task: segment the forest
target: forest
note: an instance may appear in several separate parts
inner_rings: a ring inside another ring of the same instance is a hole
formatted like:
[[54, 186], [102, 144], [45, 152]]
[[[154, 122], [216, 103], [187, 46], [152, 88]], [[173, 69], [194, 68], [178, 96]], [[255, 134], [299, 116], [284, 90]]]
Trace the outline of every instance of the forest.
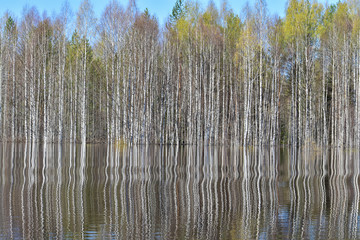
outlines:
[[241, 9], [232, 9], [225, 0], [218, 9], [212, 1], [205, 7], [195, 1], [177, 0], [165, 23], [161, 26], [157, 18], [147, 10], [139, 11], [134, 0], [130, 0], [125, 7], [116, 1], [110, 1], [99, 18], [95, 15], [91, 2], [84, 0], [74, 14], [66, 2], [57, 15], [40, 14], [35, 7], [25, 7], [22, 16], [13, 16], [7, 11], [0, 20], [0, 137], [2, 141], [37, 142], [105, 142], [123, 144], [199, 144], [220, 145], [227, 144], [250, 145], [270, 145], [285, 144], [296, 146], [311, 144], [340, 147], [360, 146], [360, 3], [356, 0], [345, 0], [333, 5], [325, 5], [312, 0], [289, 0], [284, 18], [269, 14], [265, 0], [257, 0]]

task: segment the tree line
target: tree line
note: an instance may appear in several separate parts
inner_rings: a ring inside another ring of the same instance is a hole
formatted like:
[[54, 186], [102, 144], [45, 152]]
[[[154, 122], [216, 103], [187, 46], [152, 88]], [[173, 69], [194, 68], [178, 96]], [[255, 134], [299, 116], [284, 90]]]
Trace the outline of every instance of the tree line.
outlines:
[[66, 2], [59, 14], [50, 17], [45, 14], [40, 15], [35, 7], [25, 8], [20, 19], [6, 12], [0, 22], [0, 136], [3, 141], [84, 142], [99, 141], [142, 144], [220, 144], [259, 145], [291, 144], [295, 146], [309, 144], [340, 146], [354, 146], [360, 144], [360, 55], [360, 3], [356, 0], [341, 1], [332, 5], [324, 5], [312, 0], [289, 0], [284, 18], [269, 14], [264, 0], [258, 0], [252, 5], [247, 4], [237, 15], [224, 0], [219, 9], [211, 1], [206, 8], [194, 1], [177, 1], [164, 26], [160, 26], [158, 20], [147, 10], [139, 11], [134, 0], [130, 0], [126, 7], [115, 1], [109, 2], [100, 18], [96, 19], [91, 3], [83, 0], [74, 18]]

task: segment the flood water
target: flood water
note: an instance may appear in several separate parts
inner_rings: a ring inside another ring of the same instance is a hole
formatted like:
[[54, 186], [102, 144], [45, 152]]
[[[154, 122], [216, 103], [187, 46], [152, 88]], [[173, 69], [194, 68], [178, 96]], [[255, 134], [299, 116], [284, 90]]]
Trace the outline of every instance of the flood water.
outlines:
[[123, 147], [112, 145], [87, 145], [83, 148], [75, 145], [45, 145], [5, 144], [0, 145], [0, 239], [107, 239], [300, 239], [351, 239], [360, 238], [359, 225], [359, 175], [360, 171], [359, 152], [351, 150], [327, 149], [253, 148], [227, 147], [205, 147], [143, 146]]

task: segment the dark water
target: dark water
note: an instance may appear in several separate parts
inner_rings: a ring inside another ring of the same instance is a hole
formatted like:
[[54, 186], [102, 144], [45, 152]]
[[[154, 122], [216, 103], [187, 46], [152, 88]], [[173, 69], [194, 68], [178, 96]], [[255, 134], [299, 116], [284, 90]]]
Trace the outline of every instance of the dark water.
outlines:
[[360, 238], [359, 225], [359, 178], [360, 168], [358, 151], [326, 149], [309, 150], [305, 149], [297, 150], [278, 148], [200, 147], [161, 147], [157, 146], [139, 147], [121, 147], [102, 145], [87, 145], [86, 149], [76, 145], [58, 147], [58, 145], [39, 146], [2, 144], [0, 148], [0, 239], [47, 239], [51, 238], [100, 239], [300, 239], [351, 239]]

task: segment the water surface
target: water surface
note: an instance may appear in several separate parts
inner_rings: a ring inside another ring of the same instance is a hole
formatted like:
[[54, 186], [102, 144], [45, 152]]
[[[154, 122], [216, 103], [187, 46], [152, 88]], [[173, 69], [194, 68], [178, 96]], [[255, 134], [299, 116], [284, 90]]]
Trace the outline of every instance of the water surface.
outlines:
[[44, 145], [0, 144], [0, 239], [47, 239], [51, 238], [86, 239], [281, 239], [360, 239], [359, 220], [359, 152], [350, 150], [326, 149], [251, 148], [229, 147], [205, 147], [143, 146], [123, 147], [112, 145], [88, 145], [83, 148], [77, 145]]

